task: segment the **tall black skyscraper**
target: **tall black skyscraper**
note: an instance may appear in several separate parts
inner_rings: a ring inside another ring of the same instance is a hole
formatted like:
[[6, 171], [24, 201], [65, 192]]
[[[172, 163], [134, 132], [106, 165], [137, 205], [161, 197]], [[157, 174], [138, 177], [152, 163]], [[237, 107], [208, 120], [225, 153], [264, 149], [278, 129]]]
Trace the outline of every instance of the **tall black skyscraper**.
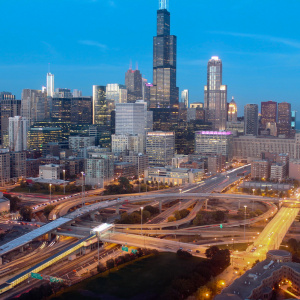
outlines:
[[127, 103], [133, 103], [137, 101], [135, 100], [142, 100], [143, 98], [143, 90], [142, 92], [143, 86], [142, 75], [138, 69], [134, 70], [133, 71], [131, 67], [126, 73], [125, 76], [125, 84], [128, 92], [127, 97]]
[[170, 34], [170, 14], [167, 8], [167, 0], [160, 0], [160, 6], [157, 12], [157, 36], [154, 37], [153, 54], [153, 87], [151, 87], [150, 104], [150, 108], [177, 108], [179, 99], [179, 91], [176, 85], [176, 75], [177, 37]]

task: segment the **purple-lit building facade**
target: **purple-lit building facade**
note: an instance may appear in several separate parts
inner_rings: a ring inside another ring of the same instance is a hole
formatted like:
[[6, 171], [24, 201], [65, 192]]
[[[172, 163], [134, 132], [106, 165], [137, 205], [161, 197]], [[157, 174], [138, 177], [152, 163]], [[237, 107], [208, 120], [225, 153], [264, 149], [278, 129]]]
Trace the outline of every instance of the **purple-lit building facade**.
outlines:
[[228, 131], [195, 131], [195, 153], [205, 155], [211, 156], [216, 154], [225, 156], [227, 161], [230, 161], [232, 158], [232, 152], [233, 136], [232, 132]]

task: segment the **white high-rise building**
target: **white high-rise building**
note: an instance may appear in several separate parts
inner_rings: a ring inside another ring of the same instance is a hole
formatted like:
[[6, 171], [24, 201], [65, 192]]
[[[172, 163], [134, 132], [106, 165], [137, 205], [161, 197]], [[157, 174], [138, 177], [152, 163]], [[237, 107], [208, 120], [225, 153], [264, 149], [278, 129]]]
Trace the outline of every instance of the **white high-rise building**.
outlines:
[[28, 119], [25, 118], [20, 116], [16, 116], [14, 117], [10, 117], [9, 120], [9, 148], [13, 151], [17, 152], [27, 150], [27, 136], [29, 125]]
[[112, 147], [112, 151], [114, 154], [127, 153], [125, 152], [131, 151], [134, 153], [145, 153], [145, 136], [142, 134], [135, 135], [131, 135], [125, 134], [127, 135], [113, 135], [111, 136], [112, 140], [111, 143]]
[[113, 179], [114, 173], [114, 154], [107, 152], [103, 149], [95, 147], [88, 147], [88, 157], [86, 160], [86, 164], [85, 183], [96, 187], [101, 188]]
[[146, 153], [149, 158], [149, 165], [152, 166], [163, 167], [167, 165], [171, 165], [173, 156], [175, 155], [175, 132], [168, 132], [156, 131], [154, 132], [148, 132], [146, 138]]
[[54, 95], [54, 74], [51, 74], [50, 72], [48, 73], [47, 74], [47, 96], [49, 97], [53, 97]]
[[189, 90], [186, 89], [182, 91], [181, 94], [181, 102], [184, 103], [184, 107], [187, 108], [189, 108]]
[[116, 104], [116, 115], [115, 120], [116, 118], [115, 131], [116, 135], [128, 134], [133, 135], [141, 134], [145, 135], [147, 128], [150, 124], [148, 117], [151, 116], [147, 114], [147, 103], [139, 99], [136, 103], [122, 103]]

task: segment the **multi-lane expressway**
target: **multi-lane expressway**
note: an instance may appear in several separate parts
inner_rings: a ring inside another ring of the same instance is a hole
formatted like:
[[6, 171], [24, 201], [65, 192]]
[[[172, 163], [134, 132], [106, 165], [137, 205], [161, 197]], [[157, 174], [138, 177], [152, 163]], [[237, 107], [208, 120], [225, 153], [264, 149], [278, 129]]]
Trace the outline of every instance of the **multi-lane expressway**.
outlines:
[[[51, 223], [52, 225], [50, 229], [52, 232], [62, 225], [55, 225], [59, 220], [63, 219], [63, 224], [69, 224], [82, 217], [106, 208], [120, 206], [127, 203], [151, 202], [155, 201], [162, 202], [179, 199], [183, 201], [191, 201], [191, 199], [196, 202], [197, 210], [199, 210], [205, 200], [211, 198], [233, 199], [249, 201], [268, 201], [273, 202], [277, 199], [247, 195], [234, 195], [215, 193], [211, 193], [220, 190], [240, 179], [237, 175], [242, 172], [245, 177], [251, 168], [248, 166], [235, 170], [216, 175], [199, 183], [189, 185], [182, 187], [176, 187], [170, 190], [160, 191], [145, 194], [123, 195], [118, 197], [121, 199], [116, 199], [117, 196], [92, 196], [82, 199], [81, 195], [65, 200], [65, 202], [56, 207], [55, 214], [65, 217], [58, 219]], [[184, 248], [186, 250], [190, 250], [197, 255], [203, 254], [205, 247], [193, 244], [182, 243], [175, 241], [164, 240], [145, 236], [146, 229], [139, 235], [113, 232], [105, 234], [100, 238], [104, 241], [113, 242], [124, 244], [131, 244], [140, 247], [146, 247], [175, 252], [180, 248]], [[95, 203], [90, 205], [84, 206], [70, 213], [68, 212], [83, 203]], [[195, 216], [196, 208], [190, 214], [189, 222]], [[145, 228], [156, 224], [144, 224]], [[244, 221], [237, 222], [237, 226], [242, 225]], [[9, 249], [18, 247], [17, 243]], [[200, 228], [195, 229], [185, 229], [188, 230], [200, 230]], [[2, 251], [6, 248], [4, 244]]]

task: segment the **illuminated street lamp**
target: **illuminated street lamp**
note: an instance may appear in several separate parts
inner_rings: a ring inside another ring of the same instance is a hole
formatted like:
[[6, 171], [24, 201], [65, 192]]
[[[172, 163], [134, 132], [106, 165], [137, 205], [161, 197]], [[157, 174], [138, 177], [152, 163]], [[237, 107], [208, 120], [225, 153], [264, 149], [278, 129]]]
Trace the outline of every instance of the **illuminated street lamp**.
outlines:
[[85, 175], [83, 171], [81, 172], [82, 176], [82, 208], [84, 205], [84, 175]]
[[245, 210], [245, 215], [244, 228], [244, 241], [245, 239], [245, 232], [246, 218], [246, 210], [247, 206], [244, 206]]
[[51, 194], [51, 190], [52, 184], [51, 183], [49, 184], [50, 190], [50, 204], [52, 199]]
[[65, 170], [64, 168], [63, 173], [64, 187], [64, 195], [65, 193]]
[[143, 235], [142, 228], [143, 214], [143, 207], [139, 208], [141, 209], [141, 235]]

